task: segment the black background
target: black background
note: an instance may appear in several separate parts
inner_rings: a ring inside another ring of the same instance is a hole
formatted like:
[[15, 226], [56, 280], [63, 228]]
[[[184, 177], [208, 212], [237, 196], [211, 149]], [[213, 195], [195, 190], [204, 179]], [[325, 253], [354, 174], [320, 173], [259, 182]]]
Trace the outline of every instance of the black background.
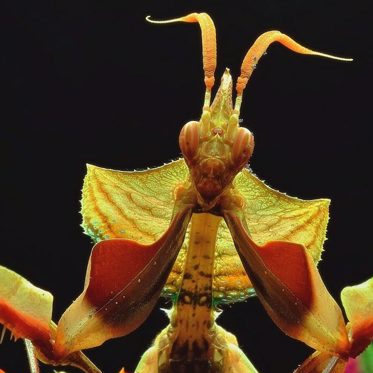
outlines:
[[[270, 29], [278, 29], [313, 49], [356, 59], [352, 64], [295, 54], [278, 45], [270, 47], [268, 55], [261, 60], [245, 92], [241, 113], [245, 125], [255, 133], [256, 147], [250, 167], [273, 187], [301, 198], [332, 198], [331, 215], [326, 249], [319, 267], [326, 284], [336, 299], [344, 286], [361, 282], [373, 274], [371, 232], [371, 155], [372, 19], [367, 2], [319, 0], [310, 2], [265, 0], [257, 1], [149, 1], [133, 2], [109, 1], [42, 1], [13, 2], [2, 11], [0, 61], [1, 87], [5, 95], [1, 101], [0, 159], [1, 165], [1, 236], [0, 263], [20, 273], [36, 285], [51, 291], [55, 295], [54, 316], [55, 321], [82, 289], [85, 268], [91, 246], [90, 239], [82, 234], [79, 211], [80, 192], [86, 163], [112, 168], [128, 170], [156, 166], [179, 156], [177, 138], [180, 128], [186, 121], [200, 118], [204, 92], [199, 27], [195, 24], [152, 25], [145, 22], [144, 17], [150, 13], [155, 19], [166, 19], [197, 11], [207, 11], [216, 22], [218, 40], [218, 58], [217, 81], [227, 65], [236, 78], [242, 60], [248, 48], [259, 34]], [[261, 373], [289, 373], [309, 354], [310, 348], [283, 335], [271, 322], [255, 298], [226, 308], [218, 321], [227, 329], [237, 335], [241, 346]], [[131, 371], [156, 334], [166, 325], [167, 320], [158, 306], [142, 327], [128, 336], [87, 352], [104, 372], [117, 372], [122, 365]], [[12, 343], [7, 339], [0, 347], [0, 366], [9, 373], [28, 372], [22, 342]], [[43, 367], [42, 372], [52, 372], [52, 368]]]

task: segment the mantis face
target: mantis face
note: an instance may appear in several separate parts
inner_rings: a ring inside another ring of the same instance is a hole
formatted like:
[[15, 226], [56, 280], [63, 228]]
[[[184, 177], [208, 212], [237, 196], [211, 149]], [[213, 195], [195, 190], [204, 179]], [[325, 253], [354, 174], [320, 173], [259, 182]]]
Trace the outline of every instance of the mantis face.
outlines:
[[230, 186], [235, 176], [248, 162], [253, 152], [254, 146], [254, 136], [249, 130], [238, 126], [238, 116], [232, 106], [232, 78], [227, 68], [221, 80], [221, 85], [210, 108], [204, 112], [199, 122], [193, 121], [186, 123], [180, 133], [179, 142], [182, 153], [189, 168], [193, 185], [197, 193], [200, 206], [204, 209], [213, 207], [221, 194]]

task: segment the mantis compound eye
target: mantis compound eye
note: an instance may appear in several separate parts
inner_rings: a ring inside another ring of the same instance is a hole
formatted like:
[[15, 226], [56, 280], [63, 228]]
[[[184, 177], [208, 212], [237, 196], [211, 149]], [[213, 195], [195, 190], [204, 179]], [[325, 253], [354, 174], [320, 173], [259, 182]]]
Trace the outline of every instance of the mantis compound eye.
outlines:
[[199, 122], [194, 121], [190, 121], [184, 125], [180, 133], [179, 138], [179, 145], [182, 153], [188, 163], [193, 160], [197, 153], [199, 145]]
[[252, 133], [247, 129], [240, 126], [237, 130], [235, 138], [232, 146], [231, 157], [233, 163], [235, 167], [239, 169], [243, 167], [249, 160], [253, 152], [254, 148], [254, 137]]

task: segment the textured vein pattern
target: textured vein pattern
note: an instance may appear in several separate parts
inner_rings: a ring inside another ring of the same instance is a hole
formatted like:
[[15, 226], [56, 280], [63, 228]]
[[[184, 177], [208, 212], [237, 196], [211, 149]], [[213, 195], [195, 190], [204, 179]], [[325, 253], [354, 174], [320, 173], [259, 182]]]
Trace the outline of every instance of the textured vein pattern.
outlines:
[[[250, 233], [253, 239], [259, 246], [271, 241], [289, 241], [302, 244], [306, 247], [316, 263], [320, 260], [328, 221], [328, 210], [330, 201], [326, 199], [306, 200], [290, 197], [267, 186], [248, 170], [245, 169], [235, 177], [234, 186], [245, 199], [246, 203], [245, 210], [245, 216]], [[251, 285], [236, 252], [232, 239], [226, 224], [222, 223], [217, 244], [217, 256], [215, 272], [215, 288], [220, 291], [217, 296], [221, 297], [225, 287], [236, 290], [232, 293], [228, 293], [228, 302], [230, 296], [234, 301], [238, 296], [239, 300], [249, 296]]]
[[[118, 237], [135, 240], [144, 244], [153, 243], [167, 228], [171, 218], [174, 202], [174, 191], [176, 186], [188, 179], [188, 170], [184, 161], [180, 159], [158, 168], [135, 172], [110, 170], [88, 165], [87, 175], [84, 182], [82, 204], [83, 225], [85, 232], [97, 242], [103, 239]], [[309, 201], [292, 198], [270, 188], [253, 175], [250, 171], [245, 169], [235, 179], [234, 186], [244, 197], [246, 201], [245, 214], [249, 229], [255, 242], [260, 245], [272, 240], [288, 240], [305, 245], [316, 262], [320, 259], [328, 218], [328, 209], [329, 201], [324, 199]], [[252, 292], [251, 284], [238, 257], [226, 224], [222, 221], [218, 234], [214, 278], [214, 296], [217, 302], [232, 302], [246, 299]], [[164, 296], [174, 296], [181, 283], [181, 277], [189, 235], [187, 231], [185, 241], [164, 289]]]
[[320, 259], [328, 221], [328, 212], [330, 201], [326, 199], [306, 200], [290, 197], [267, 186], [252, 174], [249, 170], [245, 169], [236, 178], [236, 187], [245, 198], [247, 203], [245, 210], [245, 214], [250, 231], [255, 242], [260, 245], [273, 240], [280, 240], [291, 241], [305, 245], [317, 263]]
[[187, 169], [183, 167], [176, 167], [174, 162], [161, 167], [147, 170], [131, 172], [111, 170], [88, 165], [88, 171], [84, 181], [82, 204], [83, 226], [86, 232], [96, 241], [120, 237], [137, 241], [144, 244], [153, 243], [167, 228], [171, 218], [174, 202], [174, 188], [187, 178]]

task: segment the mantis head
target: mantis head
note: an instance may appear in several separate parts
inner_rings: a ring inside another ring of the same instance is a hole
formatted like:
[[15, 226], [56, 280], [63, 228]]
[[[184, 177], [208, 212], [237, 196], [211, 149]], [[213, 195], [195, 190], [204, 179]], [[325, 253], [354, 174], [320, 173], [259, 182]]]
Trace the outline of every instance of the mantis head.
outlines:
[[222, 77], [220, 87], [211, 106], [205, 109], [199, 121], [191, 121], [185, 124], [180, 133], [179, 140], [180, 149], [189, 168], [194, 185], [199, 195], [206, 203], [218, 198], [228, 185], [229, 186], [236, 175], [248, 162], [253, 152], [254, 146], [254, 135], [247, 129], [239, 126], [238, 113], [232, 108], [232, 78], [227, 68]]

